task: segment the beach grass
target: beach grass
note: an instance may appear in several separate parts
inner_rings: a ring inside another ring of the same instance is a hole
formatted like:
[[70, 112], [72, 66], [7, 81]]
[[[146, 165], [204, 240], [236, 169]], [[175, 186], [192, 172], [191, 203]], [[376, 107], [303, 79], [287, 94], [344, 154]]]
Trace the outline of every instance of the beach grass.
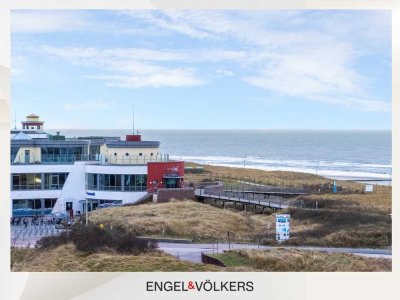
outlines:
[[265, 228], [265, 223], [262, 216], [240, 211], [235, 211], [228, 209], [223, 209], [190, 200], [186, 201], [174, 201], [156, 204], [150, 203], [141, 205], [124, 207], [110, 208], [94, 211], [89, 214], [89, 220], [96, 223], [101, 223], [107, 226], [124, 226], [129, 230], [140, 236], [183, 238], [197, 241], [227, 240], [227, 232], [234, 232], [236, 241], [253, 241], [255, 233], [261, 233]]
[[200, 174], [185, 174], [185, 181], [199, 182], [219, 180], [227, 183], [228, 185], [240, 181], [252, 182], [258, 184], [288, 187], [314, 187], [316, 188], [311, 195], [303, 197], [303, 199], [309, 199], [315, 201], [322, 200], [341, 200], [347, 203], [347, 205], [361, 206], [371, 208], [382, 209], [386, 211], [391, 210], [392, 196], [392, 186], [386, 186], [374, 185], [374, 193], [363, 193], [365, 184], [341, 180], [336, 181], [338, 187], [342, 187], [342, 192], [336, 193], [318, 193], [318, 186], [329, 184], [333, 186], [333, 180], [313, 174], [296, 172], [274, 171], [267, 171], [256, 169], [227, 167], [221, 166], [203, 165], [185, 162], [185, 166], [199, 167], [203, 167], [205, 172]]
[[[275, 214], [258, 214], [200, 203], [190, 200], [185, 201], [174, 201], [163, 203], [104, 209], [89, 213], [90, 221], [107, 226], [125, 226], [129, 230], [140, 236], [189, 239], [197, 242], [228, 241], [227, 232], [234, 233], [233, 242], [249, 242], [270, 245], [277, 245], [275, 239]], [[335, 209], [322, 208], [318, 209], [296, 208], [291, 208], [279, 212], [291, 214], [291, 238], [285, 244], [292, 245], [302, 245], [336, 247], [376, 248], [387, 248], [391, 246], [391, 217], [382, 211], [372, 212], [363, 210]]]
[[191, 271], [219, 271], [221, 268], [211, 265], [198, 264], [180, 260], [162, 251], [154, 250], [148, 253], [139, 255], [121, 254], [111, 251], [103, 251], [89, 254], [84, 252], [79, 251], [71, 244], [59, 246], [53, 249], [11, 248], [11, 271], [16, 272], [127, 272], [174, 271], [184, 272]]
[[233, 250], [218, 254], [211, 255], [224, 263], [227, 267], [248, 267], [257, 270], [271, 272], [374, 272], [391, 271], [392, 267], [392, 263], [391, 259], [375, 258], [369, 258], [351, 254], [331, 253], [290, 249], [281, 249], [266, 250], [262, 251], [258, 250]]

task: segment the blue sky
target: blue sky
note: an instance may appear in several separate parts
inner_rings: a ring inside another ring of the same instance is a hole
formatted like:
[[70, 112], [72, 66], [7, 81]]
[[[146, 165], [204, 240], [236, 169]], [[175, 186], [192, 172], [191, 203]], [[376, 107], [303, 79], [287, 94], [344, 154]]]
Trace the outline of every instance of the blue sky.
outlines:
[[132, 123], [132, 104], [135, 105], [135, 126], [142, 129], [391, 129], [391, 15], [389, 11], [233, 11], [211, 10], [171, 11], [149, 10], [123, 11], [38, 11], [12, 11], [12, 112], [17, 114], [18, 123], [28, 114], [37, 113], [45, 122], [46, 128], [111, 129], [130, 128]]

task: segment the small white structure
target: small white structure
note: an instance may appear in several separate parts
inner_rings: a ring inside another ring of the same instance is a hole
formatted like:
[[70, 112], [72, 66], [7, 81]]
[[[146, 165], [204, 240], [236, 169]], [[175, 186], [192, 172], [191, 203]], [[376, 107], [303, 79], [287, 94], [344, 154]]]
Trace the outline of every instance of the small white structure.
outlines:
[[365, 193], [372, 193], [374, 189], [374, 186], [371, 184], [366, 184], [365, 187]]
[[290, 214], [277, 214], [276, 217], [276, 239], [278, 242], [286, 240], [288, 240], [290, 236]]

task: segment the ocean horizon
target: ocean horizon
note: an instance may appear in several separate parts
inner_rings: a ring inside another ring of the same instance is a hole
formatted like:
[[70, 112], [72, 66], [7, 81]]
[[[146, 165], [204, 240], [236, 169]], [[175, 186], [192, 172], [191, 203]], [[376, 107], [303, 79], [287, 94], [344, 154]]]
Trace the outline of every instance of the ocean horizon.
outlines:
[[[161, 142], [160, 152], [169, 154], [171, 158], [197, 163], [231, 167], [242, 167], [259, 169], [271, 171], [276, 170], [310, 173], [336, 179], [391, 180], [392, 164], [392, 130], [306, 130], [266, 129], [248, 130], [226, 129], [205, 130], [197, 129], [148, 129], [139, 131], [143, 140], [157, 140]], [[67, 138], [89, 136], [108, 136], [123, 137], [127, 134], [132, 134], [132, 129], [48, 129], [48, 133], [54, 134], [58, 131]]]

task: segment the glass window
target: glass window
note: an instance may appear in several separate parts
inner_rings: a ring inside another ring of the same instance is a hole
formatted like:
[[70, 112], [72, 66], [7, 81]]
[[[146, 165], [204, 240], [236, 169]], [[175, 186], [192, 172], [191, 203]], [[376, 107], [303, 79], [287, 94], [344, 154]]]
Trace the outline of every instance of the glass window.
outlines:
[[58, 199], [48, 198], [50, 199], [45, 199], [44, 204], [44, 208], [53, 208], [57, 200]]
[[132, 175], [110, 174], [97, 174], [87, 173], [87, 188], [90, 189], [107, 190], [118, 191], [122, 191], [122, 183], [124, 183], [124, 191], [139, 191], [146, 190], [147, 182], [147, 175]]
[[39, 173], [22, 173], [20, 174], [13, 174], [12, 179], [12, 184], [11, 189], [14, 190], [41, 189], [41, 174]]
[[125, 175], [125, 190], [128, 191], [142, 191], [146, 190], [147, 186], [147, 175], [143, 174], [138, 174], [136, 175]]
[[62, 189], [68, 176], [68, 173], [45, 173], [44, 178], [45, 176], [44, 188], [47, 189]]

